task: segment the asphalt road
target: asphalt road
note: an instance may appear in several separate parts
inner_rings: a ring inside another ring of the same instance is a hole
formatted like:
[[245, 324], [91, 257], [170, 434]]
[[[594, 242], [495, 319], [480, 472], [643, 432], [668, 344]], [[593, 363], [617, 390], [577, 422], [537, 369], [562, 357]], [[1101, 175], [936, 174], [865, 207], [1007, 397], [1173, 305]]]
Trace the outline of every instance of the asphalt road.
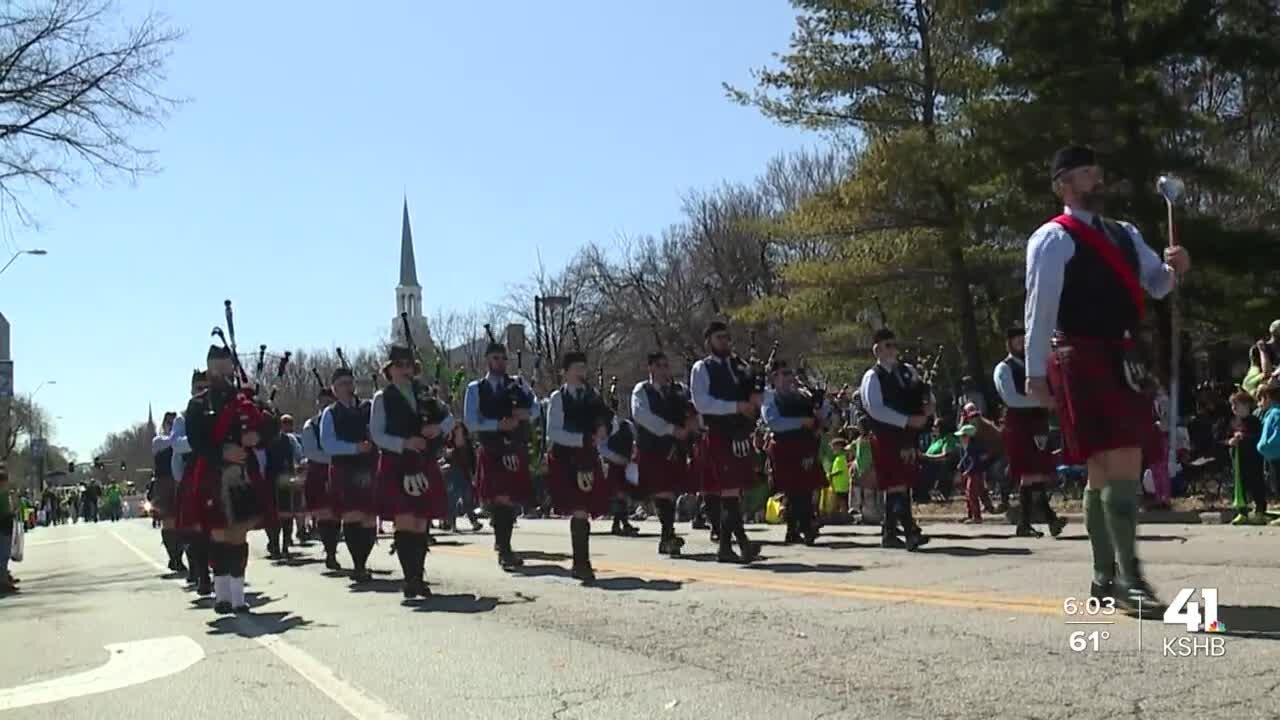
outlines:
[[[164, 573], [159, 534], [143, 520], [41, 529], [28, 536], [28, 560], [14, 566], [24, 592], [0, 599], [0, 716], [17, 720], [286, 718], [384, 720], [399, 718], [683, 718], [739, 720], [809, 718], [1275, 718], [1280, 711], [1280, 529], [1219, 526], [1144, 525], [1142, 548], [1149, 576], [1167, 601], [1182, 587], [1217, 588], [1225, 634], [1210, 636], [1149, 620], [1064, 614], [1064, 599], [1088, 594], [1088, 544], [1079, 526], [1070, 526], [1062, 539], [1016, 539], [1010, 526], [926, 525], [937, 540], [917, 554], [879, 549], [874, 528], [829, 527], [815, 549], [768, 544], [764, 558], [748, 568], [716, 564], [706, 534], [681, 528], [690, 541], [679, 561], [656, 556], [656, 524], [642, 524], [648, 537], [625, 539], [596, 534], [591, 541], [600, 583], [587, 589], [568, 578], [568, 521], [521, 521], [513, 540], [528, 562], [522, 575], [505, 575], [493, 560], [491, 533], [444, 535], [428, 557], [428, 579], [436, 596], [424, 605], [402, 605], [397, 564], [381, 539], [370, 566], [383, 571], [368, 588], [352, 588], [344, 577], [325, 576], [316, 545], [289, 566], [263, 560], [263, 536], [256, 533], [248, 575], [253, 616], [220, 618]], [[1166, 657], [1164, 639], [1218, 643], [1219, 656]], [[1098, 632], [1099, 649], [1070, 650], [1071, 632]], [[777, 544], [781, 529], [759, 527], [752, 536]], [[1110, 621], [1105, 625], [1067, 625], [1068, 620]]]

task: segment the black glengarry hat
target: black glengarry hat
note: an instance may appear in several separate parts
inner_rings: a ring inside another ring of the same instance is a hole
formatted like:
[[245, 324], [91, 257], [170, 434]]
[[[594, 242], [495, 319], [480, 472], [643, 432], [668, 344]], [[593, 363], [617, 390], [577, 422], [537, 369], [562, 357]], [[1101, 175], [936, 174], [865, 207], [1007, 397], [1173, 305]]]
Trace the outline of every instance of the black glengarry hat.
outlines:
[[886, 327], [882, 327], [874, 332], [872, 339], [873, 339], [873, 344], [879, 344], [883, 342], [896, 339], [896, 336], [893, 331]]
[[563, 369], [567, 369], [572, 365], [576, 363], [587, 364], [587, 357], [586, 353], [579, 351], [569, 351], [564, 354], [561, 365]]
[[1058, 149], [1052, 158], [1050, 172], [1051, 180], [1056, 180], [1064, 173], [1074, 169], [1097, 164], [1096, 152], [1091, 147], [1075, 144], [1071, 144]]
[[725, 322], [718, 320], [714, 320], [708, 324], [704, 332], [704, 340], [709, 338], [714, 334], [727, 331], [728, 327]]
[[354, 373], [350, 367], [338, 367], [333, 370], [330, 377], [330, 383], [334, 384], [340, 380], [340, 379], [349, 377], [354, 379]]
[[1025, 329], [1019, 326], [1014, 326], [1007, 329], [1006, 334], [1006, 339], [1011, 340], [1016, 338], [1025, 336]]
[[211, 344], [209, 347], [206, 358], [209, 361], [228, 359], [233, 358], [229, 348]]
[[501, 354], [505, 355], [507, 352], [506, 346], [500, 342], [492, 341], [487, 344], [485, 351], [486, 356], [494, 354]]

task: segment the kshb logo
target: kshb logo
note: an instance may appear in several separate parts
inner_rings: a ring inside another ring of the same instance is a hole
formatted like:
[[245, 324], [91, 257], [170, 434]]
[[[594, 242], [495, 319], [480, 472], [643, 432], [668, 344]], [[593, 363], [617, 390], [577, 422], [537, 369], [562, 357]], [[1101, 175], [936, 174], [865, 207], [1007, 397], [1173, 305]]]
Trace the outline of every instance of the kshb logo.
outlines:
[[1226, 628], [1218, 619], [1218, 592], [1216, 588], [1202, 588], [1198, 590], [1200, 601], [1192, 600], [1192, 596], [1198, 591], [1194, 588], [1182, 588], [1164, 612], [1163, 623], [1175, 625], [1184, 625], [1189, 632], [1203, 631], [1213, 633], [1225, 632]]

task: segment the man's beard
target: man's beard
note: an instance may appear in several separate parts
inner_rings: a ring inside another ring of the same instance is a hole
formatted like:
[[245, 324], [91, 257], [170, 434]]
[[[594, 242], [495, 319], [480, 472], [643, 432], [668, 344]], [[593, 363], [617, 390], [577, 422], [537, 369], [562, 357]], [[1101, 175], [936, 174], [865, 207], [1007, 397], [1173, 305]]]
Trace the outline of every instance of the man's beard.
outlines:
[[1105, 207], [1106, 197], [1106, 192], [1104, 186], [1097, 186], [1081, 195], [1081, 203], [1084, 208], [1096, 214], [1100, 214]]

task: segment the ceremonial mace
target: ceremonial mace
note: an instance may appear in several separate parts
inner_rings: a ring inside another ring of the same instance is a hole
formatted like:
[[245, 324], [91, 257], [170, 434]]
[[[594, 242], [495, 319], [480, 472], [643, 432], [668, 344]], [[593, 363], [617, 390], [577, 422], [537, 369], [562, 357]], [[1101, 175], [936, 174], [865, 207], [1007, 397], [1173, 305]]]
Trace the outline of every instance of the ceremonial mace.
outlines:
[[[1177, 453], [1177, 433], [1179, 413], [1181, 342], [1178, 297], [1178, 285], [1176, 281], [1169, 295], [1170, 331], [1170, 346], [1171, 350], [1168, 425], [1168, 451], [1167, 460], [1170, 473], [1175, 465]], [[1168, 245], [1171, 249], [1179, 245], [1174, 216], [1174, 208], [1181, 200], [1186, 192], [1185, 183], [1180, 179], [1171, 175], [1162, 175], [1157, 179], [1156, 189], [1166, 202], [1168, 233]]]

